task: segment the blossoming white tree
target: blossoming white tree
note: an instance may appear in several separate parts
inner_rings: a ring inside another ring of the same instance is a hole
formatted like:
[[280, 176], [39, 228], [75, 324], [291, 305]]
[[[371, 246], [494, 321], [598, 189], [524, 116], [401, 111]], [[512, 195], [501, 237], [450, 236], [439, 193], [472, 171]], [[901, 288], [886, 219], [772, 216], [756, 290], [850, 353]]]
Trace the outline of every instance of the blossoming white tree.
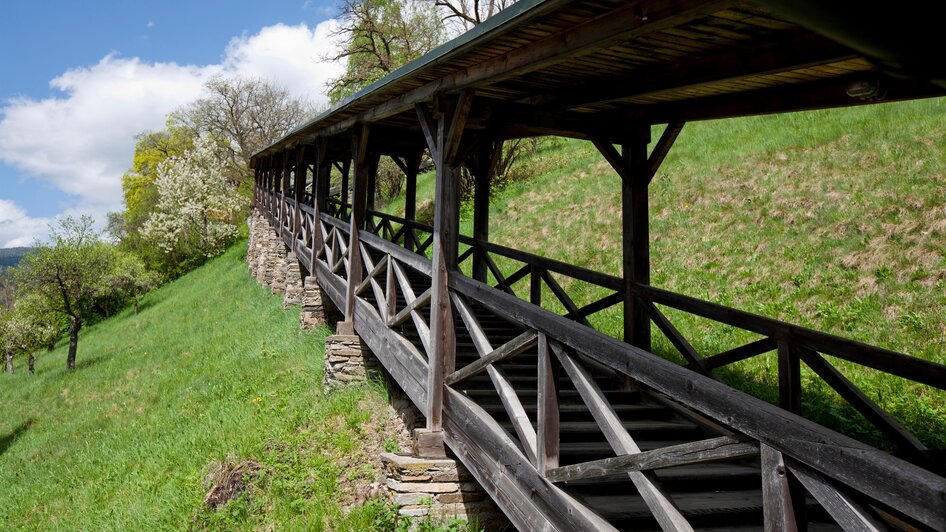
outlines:
[[227, 161], [220, 142], [206, 135], [202, 135], [195, 140], [193, 148], [178, 156], [168, 158], [160, 166], [156, 180], [158, 199], [156, 210], [144, 224], [143, 233], [146, 237], [155, 241], [165, 253], [178, 255], [184, 260], [202, 261], [221, 253], [238, 235], [236, 222], [238, 213], [245, 201], [226, 179]]

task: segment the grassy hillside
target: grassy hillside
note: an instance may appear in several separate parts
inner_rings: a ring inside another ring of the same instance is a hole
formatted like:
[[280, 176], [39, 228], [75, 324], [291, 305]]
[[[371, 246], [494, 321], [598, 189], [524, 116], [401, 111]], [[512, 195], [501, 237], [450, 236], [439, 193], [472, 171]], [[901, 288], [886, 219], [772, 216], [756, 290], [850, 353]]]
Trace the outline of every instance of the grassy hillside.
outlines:
[[[946, 100], [939, 99], [855, 108], [687, 124], [651, 186], [652, 283], [659, 287], [946, 363], [946, 129]], [[496, 194], [491, 205], [491, 241], [620, 276], [620, 194], [618, 177], [588, 142], [549, 139], [525, 164], [530, 178]], [[835, 361], [845, 374], [916, 431], [928, 444], [946, 448], [946, 394]], [[884, 444], [839, 398], [803, 367], [806, 414], [862, 438]], [[711, 355], [752, 339], [751, 335], [667, 309], [668, 316], [703, 355]], [[722, 373], [727, 381], [773, 402], [776, 397], [776, 360], [772, 354], [733, 365]], [[621, 310], [616, 307], [594, 316], [593, 325], [620, 338]], [[580, 306], [600, 294], [594, 289], [560, 279]], [[678, 361], [678, 355], [655, 327], [655, 352]], [[417, 184], [421, 199], [433, 196], [433, 176], [427, 175]], [[461, 232], [471, 234], [471, 212], [467, 205], [462, 213]], [[402, 211], [402, 198], [387, 207], [392, 212]], [[547, 308], [555, 308], [555, 301], [546, 299]]]
[[[368, 505], [346, 515], [341, 506], [354, 500], [353, 485], [374, 478], [370, 465], [383, 443], [383, 389], [373, 385], [325, 396], [321, 393], [321, 367], [326, 327], [307, 333], [299, 332], [299, 310], [286, 311], [247, 275], [241, 244], [222, 257], [145, 297], [139, 317], [125, 313], [82, 332], [77, 372], [66, 373], [64, 348], [41, 356], [34, 378], [24, 371], [0, 377], [0, 530], [100, 529], [264, 528], [319, 529], [329, 522], [335, 530], [358, 530], [387, 515], [380, 505]], [[216, 512], [204, 509], [205, 479], [213, 470], [250, 459], [250, 492]]]

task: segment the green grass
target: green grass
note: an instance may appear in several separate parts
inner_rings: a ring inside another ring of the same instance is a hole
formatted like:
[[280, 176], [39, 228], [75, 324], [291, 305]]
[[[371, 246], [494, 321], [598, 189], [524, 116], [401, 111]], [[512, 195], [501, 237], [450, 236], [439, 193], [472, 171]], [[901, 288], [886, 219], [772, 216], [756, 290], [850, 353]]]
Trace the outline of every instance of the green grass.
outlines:
[[[944, 363], [946, 357], [946, 213], [946, 99], [687, 124], [650, 188], [652, 284], [660, 287]], [[620, 194], [618, 177], [588, 142], [552, 139], [542, 142], [538, 153], [524, 162], [529, 178], [495, 194], [490, 207], [491, 241], [620, 276]], [[932, 447], [946, 448], [946, 393], [833, 359], [842, 372]], [[886, 445], [883, 439], [803, 365], [804, 414], [871, 443]], [[710, 355], [755, 339], [753, 335], [665, 308], [672, 321], [703, 355]], [[735, 364], [721, 371], [725, 381], [770, 401], [776, 400], [776, 359], [771, 354]], [[620, 338], [622, 318], [620, 306], [593, 316], [592, 323], [601, 331]], [[600, 289], [558, 277], [579, 306], [604, 295]], [[655, 353], [680, 361], [680, 356], [654, 327]], [[419, 203], [433, 195], [433, 176], [425, 175], [418, 182]], [[472, 234], [471, 208], [465, 204], [461, 217], [461, 233]], [[563, 309], [548, 293], [542, 304], [551, 310]], [[388, 212], [401, 213], [402, 198], [390, 204]], [[518, 266], [499, 260], [507, 275]], [[528, 298], [528, 283], [521, 284], [520, 295]]]
[[[385, 436], [379, 416], [386, 397], [382, 385], [361, 386], [325, 396], [321, 392], [322, 356], [327, 328], [301, 333], [298, 309], [287, 310], [247, 275], [241, 243], [218, 259], [147, 296], [137, 318], [126, 312], [81, 332], [77, 371], [66, 373], [64, 347], [39, 357], [37, 374], [31, 377], [20, 367], [17, 374], [0, 376], [0, 529], [49, 530], [258, 528], [360, 530], [373, 526], [390, 526], [390, 511], [375, 502], [346, 513], [342, 505], [352, 501], [351, 487], [374, 478], [377, 454]], [[246, 493], [217, 511], [204, 509], [205, 479], [213, 464], [252, 460], [262, 467]]]

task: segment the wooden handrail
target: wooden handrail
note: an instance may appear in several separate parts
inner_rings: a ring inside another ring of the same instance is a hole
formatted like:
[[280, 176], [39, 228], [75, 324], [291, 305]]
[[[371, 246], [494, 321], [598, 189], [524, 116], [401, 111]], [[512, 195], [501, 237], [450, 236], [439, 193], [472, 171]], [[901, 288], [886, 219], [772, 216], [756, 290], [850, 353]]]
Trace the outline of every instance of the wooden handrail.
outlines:
[[785, 339], [794, 345], [807, 348], [927, 385], [946, 390], [946, 365], [936, 363], [860, 342], [724, 306], [650, 286], [635, 284], [631, 288], [637, 296], [646, 301], [663, 305], [745, 330], [777, 339]]

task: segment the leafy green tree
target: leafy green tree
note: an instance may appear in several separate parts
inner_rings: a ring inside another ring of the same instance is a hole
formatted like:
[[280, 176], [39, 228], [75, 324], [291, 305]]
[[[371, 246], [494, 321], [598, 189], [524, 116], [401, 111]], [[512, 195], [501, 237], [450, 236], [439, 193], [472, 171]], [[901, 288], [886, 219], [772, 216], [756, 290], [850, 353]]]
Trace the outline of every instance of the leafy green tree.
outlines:
[[141, 260], [135, 255], [128, 253], [120, 253], [113, 268], [106, 281], [109, 292], [113, 292], [132, 303], [136, 317], [138, 315], [140, 297], [160, 284], [160, 278], [158, 274], [147, 270]]
[[28, 359], [28, 368], [31, 375], [35, 370], [35, 352], [45, 346], [51, 345], [58, 338], [61, 331], [58, 318], [48, 310], [41, 298], [35, 294], [30, 294], [17, 300], [13, 309], [4, 314], [0, 322], [0, 344], [3, 348], [7, 362], [7, 369], [9, 373], [13, 373], [13, 359], [17, 356], [26, 355]]
[[86, 215], [78, 219], [70, 217], [60, 220], [57, 226], [51, 228], [52, 244], [38, 244], [35, 252], [24, 257], [15, 274], [18, 298], [32, 294], [40, 299], [45, 310], [63, 317], [69, 321], [68, 331], [70, 342], [67, 360], [67, 368], [74, 371], [79, 333], [86, 321], [95, 316], [95, 300], [105, 290], [108, 277], [116, 262], [117, 251], [114, 246], [103, 241], [94, 229], [94, 220]]
[[343, 0], [338, 17], [340, 24], [336, 34], [345, 44], [341, 52], [328, 59], [333, 60], [347, 60], [346, 73], [329, 84], [329, 95], [331, 102], [336, 103], [352, 95], [406, 63], [432, 50], [444, 41], [445, 32], [434, 5], [428, 1], [408, 0]]

